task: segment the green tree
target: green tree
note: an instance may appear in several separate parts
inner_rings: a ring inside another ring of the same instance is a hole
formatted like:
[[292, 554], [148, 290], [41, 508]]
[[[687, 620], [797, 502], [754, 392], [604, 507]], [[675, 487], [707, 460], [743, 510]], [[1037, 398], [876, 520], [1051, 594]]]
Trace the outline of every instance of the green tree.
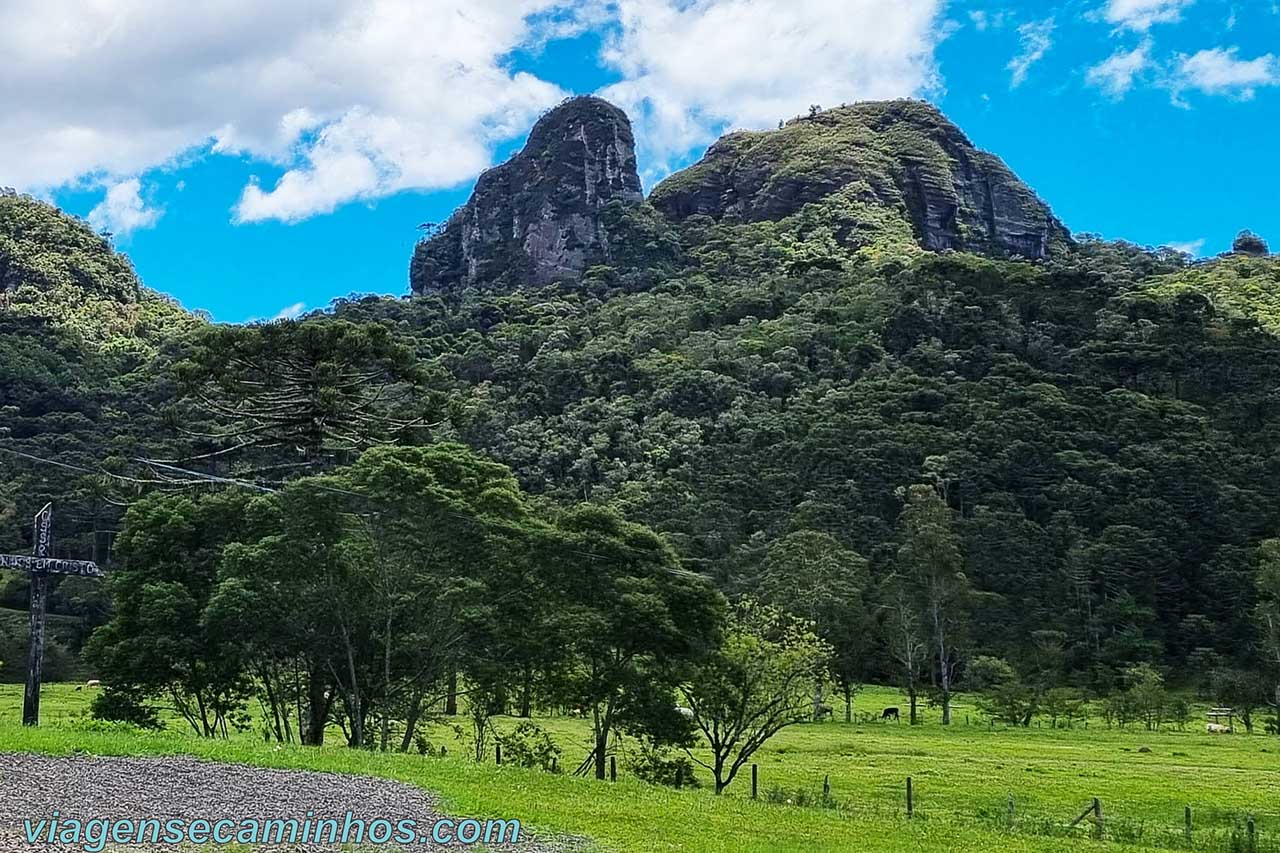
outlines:
[[702, 760], [694, 750], [687, 751], [691, 759], [710, 770], [715, 778], [715, 792], [719, 795], [762, 745], [784, 728], [808, 719], [809, 690], [815, 678], [825, 678], [830, 649], [814, 632], [811, 624], [784, 611], [747, 600], [735, 607], [720, 650], [695, 667], [680, 689], [694, 722], [711, 748], [711, 763]]
[[200, 458], [236, 453], [251, 460], [257, 469], [272, 469], [293, 475], [349, 462], [366, 447], [393, 439], [402, 439], [427, 425], [419, 389], [426, 376], [411, 347], [380, 325], [321, 319], [242, 326], [213, 325], [198, 331], [186, 359], [175, 369], [183, 392], [192, 405], [189, 420], [197, 425], [182, 429], [209, 449]]
[[[853, 692], [864, 669], [864, 655], [869, 645], [868, 634], [872, 624], [864, 598], [869, 582], [866, 560], [827, 533], [802, 529], [770, 544], [762, 564], [757, 585], [757, 595], [762, 601], [779, 606], [811, 623], [818, 634], [832, 650], [830, 657], [832, 674], [844, 694], [846, 722], [851, 720]], [[819, 718], [823, 701], [820, 678], [815, 687], [813, 702], [814, 720]]]
[[1262, 543], [1258, 550], [1256, 621], [1258, 625], [1262, 656], [1272, 675], [1274, 687], [1272, 699], [1276, 714], [1280, 719], [1280, 540], [1271, 539]]
[[609, 740], [616, 729], [649, 736], [656, 741], [677, 740], [686, 735], [673, 701], [675, 687], [684, 680], [686, 669], [716, 649], [723, 618], [723, 599], [705, 579], [682, 568], [671, 546], [650, 530], [626, 521], [610, 509], [588, 506], [567, 511], [558, 521], [560, 561], [552, 592], [564, 606], [563, 620], [574, 628], [566, 640], [567, 664], [555, 683], [554, 692], [567, 704], [590, 709], [593, 740], [592, 760], [597, 779], [605, 778]]
[[905, 506], [899, 518], [899, 529], [902, 542], [897, 553], [897, 570], [909, 586], [930, 637], [931, 653], [936, 673], [943, 725], [950, 725], [953, 684], [966, 638], [972, 592], [963, 568], [963, 559], [957, 536], [952, 531], [952, 513], [933, 486], [919, 485], [907, 489]]
[[[204, 611], [217, 585], [217, 569], [224, 547], [247, 535], [248, 495], [238, 490], [199, 497], [152, 495], [130, 507], [117, 546], [119, 561], [109, 580], [116, 610], [112, 620], [93, 634], [86, 653], [108, 687], [95, 703], [95, 712], [101, 715], [162, 699], [202, 737], [228, 737], [228, 726], [242, 722], [243, 705], [252, 692], [238, 636], [204, 620]], [[140, 709], [130, 715], [144, 715]]]

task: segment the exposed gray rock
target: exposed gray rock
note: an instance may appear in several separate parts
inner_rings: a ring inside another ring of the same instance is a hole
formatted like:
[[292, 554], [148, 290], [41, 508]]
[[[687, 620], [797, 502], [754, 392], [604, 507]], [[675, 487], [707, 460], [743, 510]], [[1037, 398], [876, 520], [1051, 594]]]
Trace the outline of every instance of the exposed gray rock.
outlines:
[[410, 271], [413, 292], [426, 293], [472, 286], [539, 284], [579, 277], [588, 266], [610, 260], [609, 236], [600, 213], [612, 201], [641, 202], [642, 196], [630, 123], [624, 112], [598, 97], [579, 97], [568, 100], [542, 117], [535, 125], [523, 150], [505, 163], [482, 174], [469, 201], [452, 216], [439, 233], [418, 244]]
[[854, 198], [897, 212], [909, 220], [922, 247], [932, 250], [962, 250], [1041, 259], [1070, 240], [1069, 233], [1044, 203], [995, 156], [975, 148], [966, 136], [931, 104], [906, 100], [855, 104], [796, 119], [776, 131], [732, 133], [717, 142], [700, 162], [660, 183], [648, 201], [670, 219], [679, 221], [697, 213], [728, 221], [778, 220], [842, 190], [852, 189]]

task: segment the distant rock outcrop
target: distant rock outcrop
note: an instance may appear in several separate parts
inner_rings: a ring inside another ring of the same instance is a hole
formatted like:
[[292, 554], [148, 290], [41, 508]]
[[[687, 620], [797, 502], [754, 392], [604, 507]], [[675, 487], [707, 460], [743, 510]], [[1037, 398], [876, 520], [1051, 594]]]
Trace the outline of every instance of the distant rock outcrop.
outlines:
[[700, 162], [660, 183], [648, 200], [667, 217], [677, 221], [699, 213], [724, 221], [777, 220], [841, 191], [876, 207], [895, 209], [909, 220], [922, 247], [932, 250], [956, 249], [991, 254], [1042, 258], [1071, 240], [1068, 232], [1045, 204], [994, 155], [976, 149], [962, 131], [932, 106], [916, 100], [862, 103], [819, 112], [792, 121], [776, 131], [731, 133], [714, 144]]
[[612, 201], [639, 202], [642, 198], [630, 122], [624, 112], [598, 97], [579, 97], [568, 100], [537, 121], [523, 150], [503, 164], [482, 174], [469, 201], [434, 235], [417, 246], [409, 275], [414, 293], [446, 291], [469, 286], [543, 284], [562, 279], [577, 279], [588, 266], [610, 260], [609, 236], [600, 216], [604, 207]]

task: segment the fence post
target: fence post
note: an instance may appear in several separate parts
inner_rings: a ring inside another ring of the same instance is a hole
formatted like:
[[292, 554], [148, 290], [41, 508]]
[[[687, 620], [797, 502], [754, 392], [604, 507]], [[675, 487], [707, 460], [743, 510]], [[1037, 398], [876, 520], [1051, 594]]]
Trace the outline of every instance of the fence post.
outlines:
[[675, 778], [675, 789], [681, 789], [683, 784], [684, 768], [684, 764], [677, 764]]
[[1010, 828], [1014, 825], [1016, 814], [1014, 797], [1011, 793], [1008, 795], [1007, 816], [1007, 821]]
[[1247, 845], [1248, 853], [1256, 853], [1257, 848], [1256, 843], [1256, 828], [1254, 816], [1250, 815], [1247, 819]]
[[830, 787], [829, 774], [824, 776], [823, 791], [824, 800], [830, 798]]
[[551, 763], [551, 771], [553, 774], [558, 772], [558, 760], [556, 756], [552, 756]]
[[1093, 808], [1095, 827], [1095, 837], [1100, 840], [1104, 838], [1104, 820], [1102, 806], [1099, 798], [1094, 798], [1093, 803]]
[[610, 756], [610, 779], [612, 782], [616, 782], [617, 778], [616, 756]]
[[502, 764], [502, 758], [501, 747], [500, 743], [495, 745], [495, 762], [498, 766]]
[[1186, 806], [1184, 810], [1184, 839], [1189, 847], [1193, 842], [1193, 823], [1192, 810], [1190, 806]]
[[906, 793], [907, 815], [908, 819], [912, 818], [914, 813], [913, 792], [913, 784], [911, 776], [906, 778]]
[[758, 798], [758, 764], [753, 763], [751, 767], [751, 796], [753, 800]]

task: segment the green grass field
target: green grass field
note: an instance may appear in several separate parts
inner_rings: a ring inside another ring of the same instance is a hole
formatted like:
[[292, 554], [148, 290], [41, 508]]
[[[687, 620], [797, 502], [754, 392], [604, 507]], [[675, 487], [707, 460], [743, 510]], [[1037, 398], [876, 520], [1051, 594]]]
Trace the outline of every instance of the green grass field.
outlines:
[[[268, 746], [247, 732], [227, 742], [200, 741], [173, 725], [170, 732], [148, 735], [96, 731], [85, 720], [91, 694], [54, 684], [46, 689], [42, 729], [20, 728], [21, 687], [0, 686], [0, 750], [60, 753], [145, 754], [187, 753], [206, 758], [266, 766], [360, 773], [398, 779], [438, 792], [458, 815], [520, 818], [525, 825], [592, 838], [602, 850], [794, 851], [1014, 851], [1187, 849], [1182, 840], [1184, 806], [1194, 809], [1196, 850], [1232, 850], [1231, 836], [1247, 815], [1255, 815], [1259, 850], [1280, 850], [1280, 738], [1258, 735], [1206, 736], [1202, 724], [1179, 731], [1110, 730], [1094, 720], [1087, 729], [990, 729], [971, 709], [958, 708], [956, 725], [944, 730], [929, 713], [923, 726], [887, 723], [803, 725], [785, 731], [758, 754], [762, 797], [772, 786], [818, 794], [827, 775], [838, 809], [752, 802], [749, 775], [742, 776], [719, 799], [706, 790], [670, 790], [627, 779], [623, 760], [617, 784], [471, 762], [448, 726], [436, 725], [428, 734], [432, 741], [450, 745], [447, 758], [353, 752], [336, 745], [321, 750]], [[565, 717], [539, 718], [563, 749], [562, 767], [572, 768], [587, 753], [585, 722]], [[1102, 800], [1110, 842], [1089, 840], [1085, 825], [1065, 836], [1063, 827], [1095, 798]], [[893, 691], [868, 690], [858, 696], [857, 708], [866, 712], [902, 702]], [[914, 779], [916, 816], [908, 822], [905, 815], [905, 777]], [[1010, 794], [1017, 816], [1012, 830], [1005, 825]], [[516, 722], [499, 718], [500, 729]]]

